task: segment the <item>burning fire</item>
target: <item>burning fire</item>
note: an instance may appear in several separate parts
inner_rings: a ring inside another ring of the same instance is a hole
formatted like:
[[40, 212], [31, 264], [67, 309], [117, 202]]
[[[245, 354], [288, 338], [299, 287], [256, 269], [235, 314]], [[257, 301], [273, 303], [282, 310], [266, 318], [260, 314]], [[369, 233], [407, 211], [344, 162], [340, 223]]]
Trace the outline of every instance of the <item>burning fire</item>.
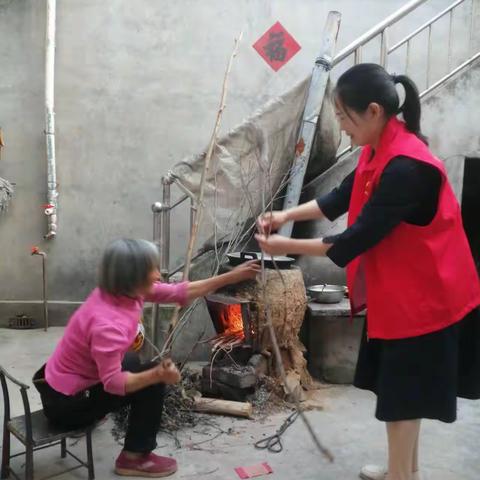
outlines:
[[223, 335], [234, 335], [239, 338], [244, 339], [244, 329], [242, 317], [242, 309], [240, 304], [233, 304], [231, 305], [225, 305], [225, 307], [222, 311], [219, 317], [220, 322], [223, 329]]

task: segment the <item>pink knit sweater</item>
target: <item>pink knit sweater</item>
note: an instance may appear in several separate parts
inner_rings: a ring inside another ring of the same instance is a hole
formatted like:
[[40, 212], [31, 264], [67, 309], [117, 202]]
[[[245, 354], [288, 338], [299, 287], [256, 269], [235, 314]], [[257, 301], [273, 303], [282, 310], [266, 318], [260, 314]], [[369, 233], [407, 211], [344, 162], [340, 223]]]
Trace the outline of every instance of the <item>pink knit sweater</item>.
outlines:
[[137, 335], [138, 325], [142, 315], [144, 302], [185, 304], [187, 300], [187, 282], [172, 284], [157, 282], [151, 295], [144, 298], [116, 297], [97, 288], [91, 293], [85, 302], [73, 315], [69, 321], [63, 336], [46, 365], [46, 380], [52, 388], [66, 395], [73, 395], [95, 384], [102, 383], [106, 392], [124, 396], [127, 373], [121, 371], [121, 363], [125, 353], [129, 350]]

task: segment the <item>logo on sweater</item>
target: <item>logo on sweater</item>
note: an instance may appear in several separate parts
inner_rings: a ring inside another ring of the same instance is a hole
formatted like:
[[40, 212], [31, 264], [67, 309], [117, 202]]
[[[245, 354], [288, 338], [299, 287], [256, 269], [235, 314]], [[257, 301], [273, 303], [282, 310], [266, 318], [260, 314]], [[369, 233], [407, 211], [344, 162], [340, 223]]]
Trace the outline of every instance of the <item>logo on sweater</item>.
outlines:
[[143, 324], [143, 319], [140, 319], [138, 323], [137, 329], [137, 333], [134, 341], [131, 347], [132, 351], [136, 352], [140, 351], [144, 343], [145, 339], [145, 328]]

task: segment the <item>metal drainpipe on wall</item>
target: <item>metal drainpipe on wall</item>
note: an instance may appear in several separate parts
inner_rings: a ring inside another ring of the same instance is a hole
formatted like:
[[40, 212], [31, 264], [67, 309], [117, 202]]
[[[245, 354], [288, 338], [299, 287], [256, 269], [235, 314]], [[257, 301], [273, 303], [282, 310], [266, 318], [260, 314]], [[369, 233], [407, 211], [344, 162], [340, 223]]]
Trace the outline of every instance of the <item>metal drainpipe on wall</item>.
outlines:
[[54, 99], [55, 48], [56, 20], [56, 0], [46, 0], [47, 9], [46, 26], [46, 42], [45, 65], [45, 115], [46, 127], [45, 131], [46, 141], [47, 165], [47, 204], [44, 206], [48, 224], [48, 230], [45, 236], [46, 239], [54, 239], [57, 233], [57, 219], [58, 199], [56, 169], [55, 140]]

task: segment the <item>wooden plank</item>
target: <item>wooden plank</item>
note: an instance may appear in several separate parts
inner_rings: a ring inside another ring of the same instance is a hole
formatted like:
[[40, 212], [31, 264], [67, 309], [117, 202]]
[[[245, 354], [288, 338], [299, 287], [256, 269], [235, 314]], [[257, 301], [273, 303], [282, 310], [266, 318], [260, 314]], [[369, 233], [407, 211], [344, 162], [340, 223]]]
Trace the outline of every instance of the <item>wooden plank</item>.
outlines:
[[[339, 31], [341, 16], [339, 12], [331, 11], [328, 15], [323, 35], [320, 53], [316, 60], [312, 75], [300, 130], [295, 149], [295, 155], [283, 208], [288, 209], [298, 205], [317, 125], [318, 118], [324, 98], [335, 47]], [[289, 222], [280, 229], [279, 233], [284, 236], [291, 237], [294, 222]]]

